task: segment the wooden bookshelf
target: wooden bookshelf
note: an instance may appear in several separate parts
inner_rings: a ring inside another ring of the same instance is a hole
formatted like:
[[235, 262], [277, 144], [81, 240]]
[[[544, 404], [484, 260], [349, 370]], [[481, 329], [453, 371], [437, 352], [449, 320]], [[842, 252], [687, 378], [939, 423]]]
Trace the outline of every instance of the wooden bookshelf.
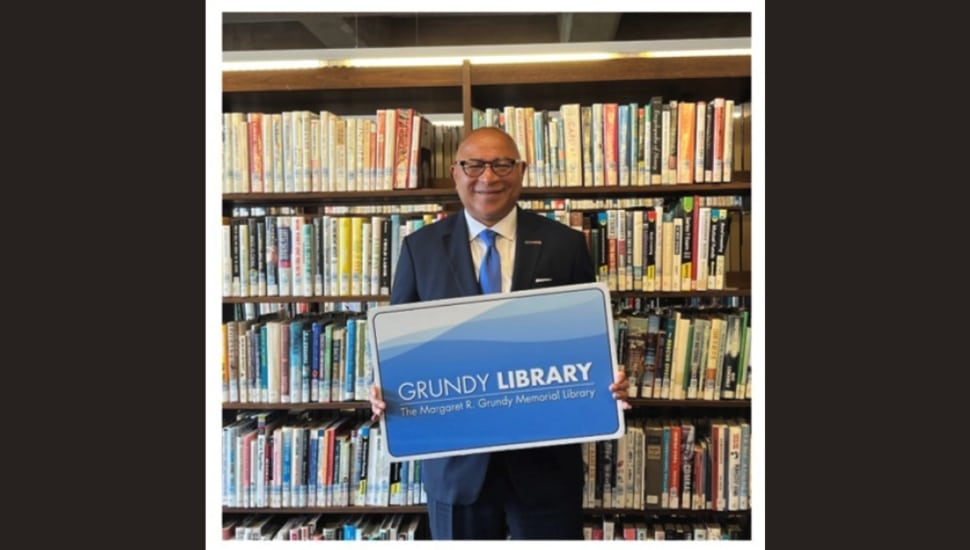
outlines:
[[[461, 113], [466, 134], [470, 129], [473, 109], [532, 104], [536, 109], [557, 110], [563, 103], [639, 102], [641, 106], [652, 96], [689, 101], [722, 97], [751, 101], [751, 58], [747, 56], [681, 58], [631, 58], [592, 62], [511, 65], [411, 68], [328, 68], [294, 71], [252, 71], [223, 73], [223, 112], [281, 112], [289, 110], [328, 110], [340, 116], [372, 115], [377, 109], [407, 106], [423, 113]], [[446, 212], [461, 207], [451, 179], [438, 177], [428, 189], [310, 193], [224, 193], [221, 200], [225, 217], [236, 207], [267, 206], [303, 207], [310, 211], [329, 205], [403, 205], [438, 202]], [[519, 200], [567, 198], [578, 199], [736, 195], [751, 198], [751, 174], [735, 169], [731, 182], [695, 184], [610, 187], [524, 187]], [[688, 411], [691, 416], [736, 415], [750, 419], [751, 401], [747, 399], [715, 400], [676, 400], [633, 398], [628, 417], [642, 414], [681, 415]], [[612, 291], [612, 298], [670, 299], [751, 297], [751, 271], [726, 272], [724, 290], [666, 292]], [[322, 414], [364, 416], [371, 406], [366, 401], [321, 403], [222, 403], [224, 419], [236, 411], [269, 410], [309, 411]], [[425, 505], [411, 506], [292, 507], [282, 508], [223, 507], [224, 514], [367, 514], [426, 513]], [[583, 514], [596, 516], [617, 515], [704, 518], [741, 517], [750, 533], [750, 510], [730, 511], [666, 509], [631, 510], [621, 508], [585, 509]], [[275, 303], [388, 302], [389, 295], [357, 296], [273, 296], [221, 298], [225, 308], [248, 303]]]

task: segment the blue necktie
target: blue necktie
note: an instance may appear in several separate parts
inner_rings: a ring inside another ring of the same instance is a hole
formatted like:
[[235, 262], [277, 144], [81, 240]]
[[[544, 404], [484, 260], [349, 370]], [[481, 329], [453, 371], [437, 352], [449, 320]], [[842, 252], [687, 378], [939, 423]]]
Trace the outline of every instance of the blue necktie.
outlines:
[[502, 283], [500, 257], [495, 244], [496, 233], [489, 229], [485, 229], [479, 235], [486, 246], [486, 251], [481, 263], [479, 277], [481, 289], [484, 294], [502, 292]]

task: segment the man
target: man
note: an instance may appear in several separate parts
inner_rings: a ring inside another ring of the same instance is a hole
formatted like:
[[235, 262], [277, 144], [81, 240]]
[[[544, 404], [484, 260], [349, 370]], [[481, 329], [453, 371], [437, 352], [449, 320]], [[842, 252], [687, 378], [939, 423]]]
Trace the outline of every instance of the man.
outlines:
[[[464, 210], [407, 236], [402, 244], [392, 288], [391, 303], [396, 304], [482, 294], [478, 273], [483, 263], [490, 264], [483, 230], [492, 229], [500, 266], [496, 266], [496, 277], [500, 272], [501, 287], [487, 290], [505, 292], [548, 286], [595, 282], [594, 269], [583, 234], [558, 222], [516, 207], [527, 163], [521, 159], [513, 138], [497, 128], [485, 127], [474, 130], [461, 142], [451, 173]], [[423, 474], [433, 539], [577, 539], [582, 539], [582, 497], [584, 466], [579, 443], [509, 451], [485, 453], [423, 460]], [[615, 398], [626, 401], [628, 384], [622, 371], [618, 371], [610, 388]], [[371, 387], [371, 402], [375, 420], [387, 407], [376, 385]]]

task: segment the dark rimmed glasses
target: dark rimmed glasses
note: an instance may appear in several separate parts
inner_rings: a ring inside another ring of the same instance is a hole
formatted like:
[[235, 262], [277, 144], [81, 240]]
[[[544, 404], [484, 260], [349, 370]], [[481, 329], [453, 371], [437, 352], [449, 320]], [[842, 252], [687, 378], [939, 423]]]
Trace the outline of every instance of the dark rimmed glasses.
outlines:
[[460, 167], [467, 177], [478, 177], [483, 174], [486, 166], [490, 166], [493, 172], [498, 176], [506, 176], [510, 174], [516, 165], [523, 162], [519, 160], [503, 158], [505, 159], [497, 159], [490, 161], [485, 161], [477, 159], [464, 160], [456, 162]]

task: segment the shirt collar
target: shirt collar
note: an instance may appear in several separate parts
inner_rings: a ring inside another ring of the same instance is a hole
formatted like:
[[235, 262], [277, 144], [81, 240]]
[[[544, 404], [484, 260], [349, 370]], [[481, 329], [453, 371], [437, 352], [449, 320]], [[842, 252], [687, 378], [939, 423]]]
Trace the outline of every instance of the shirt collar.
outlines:
[[[513, 239], [516, 233], [517, 223], [517, 207], [511, 210], [505, 217], [490, 228], [498, 234], [509, 239]], [[473, 240], [478, 236], [480, 232], [488, 227], [476, 220], [466, 211], [463, 211], [468, 229], [469, 241]]]

